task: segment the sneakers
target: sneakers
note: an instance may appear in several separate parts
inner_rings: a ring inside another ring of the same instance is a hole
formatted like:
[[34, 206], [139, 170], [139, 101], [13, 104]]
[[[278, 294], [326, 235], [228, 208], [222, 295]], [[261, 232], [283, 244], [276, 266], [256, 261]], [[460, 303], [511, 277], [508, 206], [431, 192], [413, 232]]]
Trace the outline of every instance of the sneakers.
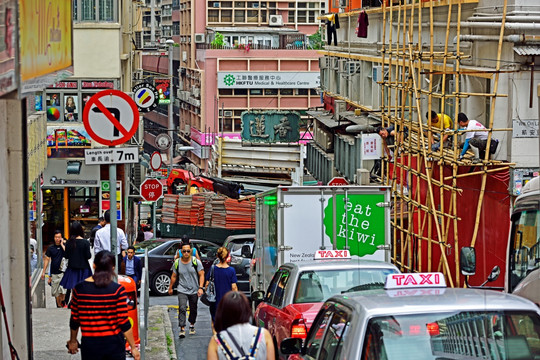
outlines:
[[181, 329], [179, 333], [179, 338], [185, 338], [185, 330], [183, 329]]
[[189, 334], [191, 335], [196, 334], [195, 328], [194, 326], [190, 326], [189, 329]]

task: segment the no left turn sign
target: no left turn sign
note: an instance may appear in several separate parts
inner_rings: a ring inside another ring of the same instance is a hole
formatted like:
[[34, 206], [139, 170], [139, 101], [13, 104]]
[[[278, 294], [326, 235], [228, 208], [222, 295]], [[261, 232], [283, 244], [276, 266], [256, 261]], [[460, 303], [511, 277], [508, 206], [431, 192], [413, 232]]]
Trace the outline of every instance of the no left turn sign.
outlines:
[[93, 140], [101, 144], [110, 146], [122, 144], [128, 141], [136, 132], [139, 122], [139, 112], [136, 104], [131, 97], [119, 90], [110, 89], [101, 91], [91, 97], [84, 108], [83, 117], [83, 122], [85, 129]]

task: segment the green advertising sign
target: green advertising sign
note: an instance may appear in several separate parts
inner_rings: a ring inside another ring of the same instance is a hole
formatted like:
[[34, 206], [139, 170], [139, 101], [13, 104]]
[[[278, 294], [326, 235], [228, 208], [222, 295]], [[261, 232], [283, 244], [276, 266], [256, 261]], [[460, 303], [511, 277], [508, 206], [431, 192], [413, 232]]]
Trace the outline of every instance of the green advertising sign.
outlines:
[[242, 129], [241, 136], [243, 141], [254, 142], [262, 142], [269, 143], [284, 142], [288, 143], [293, 142], [298, 142], [300, 138], [299, 126], [300, 122], [300, 115], [295, 112], [273, 111], [250, 111], [242, 113]]
[[[376, 205], [385, 201], [384, 194], [360, 194], [356, 195], [348, 194], [347, 212], [343, 200], [344, 195], [336, 195], [336, 223], [337, 229], [336, 248], [340, 250], [345, 248], [347, 237], [349, 249], [352, 255], [362, 256], [375, 253], [377, 246], [385, 244], [385, 209]], [[324, 223], [326, 235], [331, 239], [333, 239], [332, 215], [334, 198], [330, 197], [327, 205], [324, 211]]]

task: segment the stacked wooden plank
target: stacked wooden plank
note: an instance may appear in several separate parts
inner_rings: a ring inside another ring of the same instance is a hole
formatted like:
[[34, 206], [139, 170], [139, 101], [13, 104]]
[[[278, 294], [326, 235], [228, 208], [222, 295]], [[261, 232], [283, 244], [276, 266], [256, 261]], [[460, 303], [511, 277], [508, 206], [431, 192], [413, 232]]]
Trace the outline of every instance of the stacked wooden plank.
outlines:
[[190, 211], [191, 213], [191, 208], [192, 196], [188, 195], [179, 195], [177, 206], [176, 215], [176, 223], [185, 224], [191, 224], [191, 216]]
[[169, 223], [173, 224], [176, 223], [176, 213], [177, 209], [178, 195], [169, 194], [165, 194], [164, 196], [162, 210], [162, 223]]
[[213, 208], [212, 226], [230, 229], [244, 229], [255, 228], [255, 205], [254, 201], [240, 201], [228, 198], [220, 198], [213, 202], [212, 206]]

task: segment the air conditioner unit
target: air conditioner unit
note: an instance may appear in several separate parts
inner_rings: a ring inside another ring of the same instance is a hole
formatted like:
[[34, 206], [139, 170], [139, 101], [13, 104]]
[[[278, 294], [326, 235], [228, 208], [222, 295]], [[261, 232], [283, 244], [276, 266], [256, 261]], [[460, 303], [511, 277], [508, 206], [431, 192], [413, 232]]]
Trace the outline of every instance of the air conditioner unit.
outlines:
[[283, 26], [283, 19], [282, 15], [270, 15], [269, 20], [269, 26]]
[[192, 88], [191, 92], [193, 96], [193, 97], [198, 98], [200, 97], [200, 88], [196, 86], [192, 86]]
[[233, 115], [233, 111], [229, 110], [226, 110], [223, 113], [225, 118], [226, 117], [232, 117]]
[[319, 58], [319, 68], [322, 69], [327, 69], [329, 65], [329, 57], [324, 56]]
[[194, 42], [197, 43], [205, 43], [205, 34], [203, 33], [196, 33], [195, 36]]
[[360, 72], [360, 62], [354, 61], [348, 61], [346, 65], [346, 69], [347, 75], [352, 75]]
[[382, 81], [382, 78], [381, 73], [382, 67], [379, 65], [374, 65], [372, 69], [372, 81], [377, 82]]
[[335, 100], [334, 103], [334, 116], [336, 121], [338, 121], [340, 120], [340, 116], [346, 111], [346, 107], [347, 103], [343, 100]]

